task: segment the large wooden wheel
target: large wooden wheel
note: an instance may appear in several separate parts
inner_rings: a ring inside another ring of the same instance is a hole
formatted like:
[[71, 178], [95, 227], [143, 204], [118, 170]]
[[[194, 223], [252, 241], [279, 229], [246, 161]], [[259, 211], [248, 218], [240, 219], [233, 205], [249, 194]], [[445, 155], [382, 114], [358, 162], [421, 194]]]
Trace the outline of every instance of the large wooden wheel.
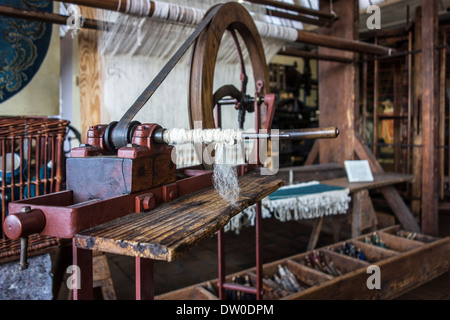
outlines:
[[[230, 2], [222, 5], [209, 24], [198, 37], [194, 45], [191, 61], [189, 92], [189, 118], [192, 129], [196, 122], [201, 122], [203, 129], [214, 128], [221, 122], [214, 117], [214, 109], [220, 99], [230, 97], [238, 100], [241, 108], [240, 112], [245, 113], [244, 105], [248, 106], [246, 111], [253, 111], [249, 105], [256, 101], [257, 111], [256, 115], [258, 119], [255, 123], [255, 127], [261, 128], [265, 121], [265, 107], [260, 98], [269, 92], [269, 77], [263, 47], [258, 31], [252, 18], [244, 7], [234, 2]], [[230, 32], [235, 42], [239, 58], [241, 62], [241, 88], [237, 88], [233, 85], [226, 85], [213, 92], [213, 82], [216, 62], [221, 41], [225, 32]], [[247, 48], [251, 63], [255, 85], [255, 93], [249, 97], [255, 98], [250, 103], [246, 91], [246, 79], [242, 78], [245, 73], [245, 69], [239, 44], [236, 34], [240, 35]]]

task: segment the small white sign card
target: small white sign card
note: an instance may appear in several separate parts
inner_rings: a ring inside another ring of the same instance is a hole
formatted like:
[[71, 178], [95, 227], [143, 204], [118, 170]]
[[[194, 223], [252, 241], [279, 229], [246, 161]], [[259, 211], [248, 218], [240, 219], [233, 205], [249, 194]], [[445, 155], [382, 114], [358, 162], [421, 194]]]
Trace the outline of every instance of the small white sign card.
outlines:
[[344, 164], [348, 179], [349, 182], [369, 182], [374, 180], [373, 177], [368, 160], [347, 160], [349, 161], [344, 161]]

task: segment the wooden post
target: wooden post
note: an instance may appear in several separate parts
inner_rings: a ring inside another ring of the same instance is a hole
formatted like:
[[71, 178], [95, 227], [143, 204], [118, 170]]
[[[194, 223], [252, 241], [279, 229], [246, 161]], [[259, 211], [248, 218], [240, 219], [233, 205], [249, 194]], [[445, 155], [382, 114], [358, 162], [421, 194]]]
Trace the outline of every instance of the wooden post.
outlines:
[[394, 172], [401, 172], [402, 168], [401, 157], [401, 149], [399, 145], [401, 142], [401, 132], [402, 120], [401, 116], [403, 115], [402, 100], [402, 95], [403, 75], [402, 66], [400, 62], [399, 65], [394, 68], [395, 71], [394, 76], [394, 108], [393, 117], [392, 121], [394, 125], [394, 144], [393, 148], [394, 152]]
[[[442, 47], [440, 54], [440, 69], [439, 92], [439, 105], [439, 144], [441, 147], [445, 146], [445, 133], [446, 123], [445, 119], [446, 111], [446, 63], [447, 47]], [[439, 151], [440, 173], [440, 199], [444, 199], [444, 195], [445, 165], [445, 149], [440, 147]], [[442, 44], [445, 45], [447, 44], [447, 33], [445, 30], [442, 34]]]
[[75, 278], [76, 284], [73, 289], [73, 300], [93, 300], [93, 258], [92, 251], [88, 249], [82, 249], [77, 247], [74, 239], [72, 245], [73, 264], [76, 268]]
[[[378, 145], [377, 147], [378, 137], [378, 117], [379, 95], [379, 65], [380, 63], [378, 59], [375, 59], [374, 64], [374, 72], [373, 77], [374, 75], [373, 94], [373, 148], [372, 148], [375, 158], [377, 157]], [[375, 42], [377, 45], [378, 40], [379, 39], [375, 38]]]
[[367, 55], [364, 55], [364, 58], [362, 74], [362, 79], [361, 79], [363, 83], [362, 88], [363, 93], [362, 94], [362, 123], [361, 134], [362, 140], [365, 144], [367, 141], [367, 136], [366, 138], [367, 130], [367, 102], [368, 91], [367, 93], [368, 87], [367, 83], [368, 77], [368, 68]]
[[154, 300], [154, 264], [152, 259], [137, 257], [135, 259], [135, 278], [136, 286], [135, 284], [136, 294], [136, 300]]
[[[413, 54], [408, 54], [407, 62], [408, 76], [407, 74], [408, 88], [408, 108], [407, 112], [408, 116], [407, 131], [407, 146], [408, 144], [407, 153], [407, 164], [406, 173], [411, 173], [411, 159], [412, 149], [411, 145], [412, 133], [412, 105], [413, 101], [412, 94], [412, 78], [413, 70], [412, 72], [413, 60]], [[413, 49], [413, 34], [411, 30], [408, 33], [408, 50], [410, 53]]]
[[438, 92], [437, 70], [437, 52], [434, 47], [437, 45], [438, 25], [438, 0], [422, 0], [422, 91], [422, 114], [423, 138], [422, 157], [423, 161], [422, 166], [422, 227], [423, 233], [434, 236], [438, 236], [438, 195], [439, 177], [438, 154], [436, 149], [438, 133], [437, 127], [438, 119], [437, 90]]
[[[319, 61], [319, 98], [320, 104], [319, 108], [320, 114], [319, 123], [320, 127], [335, 126], [340, 129], [340, 134], [338, 138], [331, 141], [319, 140], [319, 163], [325, 163], [336, 162], [341, 163], [345, 160], [353, 160], [354, 148], [356, 89], [356, 66], [353, 64], [347, 64], [324, 61]], [[321, 28], [319, 33], [349, 40], [356, 40], [358, 33], [358, 7], [356, 2], [352, 0], [344, 0], [333, 3], [333, 9], [340, 18], [339, 20], [334, 23], [333, 28]], [[338, 56], [346, 58], [354, 59], [354, 53], [327, 48], [319, 47], [319, 54]], [[321, 10], [327, 12], [329, 9], [330, 2], [322, 0], [320, 3]]]
[[[417, 53], [413, 57], [414, 64], [412, 77], [413, 87], [412, 91], [413, 97], [412, 124], [412, 139], [413, 145], [418, 146], [422, 145], [422, 127], [420, 121], [421, 98], [422, 90], [422, 54], [420, 51], [422, 47], [421, 35], [422, 15], [422, 11], [421, 7], [417, 7], [415, 15], [414, 36], [414, 49]], [[412, 150], [412, 164], [411, 173], [415, 175], [416, 182], [411, 186], [411, 195], [412, 199], [411, 204], [411, 211], [416, 220], [420, 220], [421, 205], [422, 167], [422, 147], [414, 147]]]

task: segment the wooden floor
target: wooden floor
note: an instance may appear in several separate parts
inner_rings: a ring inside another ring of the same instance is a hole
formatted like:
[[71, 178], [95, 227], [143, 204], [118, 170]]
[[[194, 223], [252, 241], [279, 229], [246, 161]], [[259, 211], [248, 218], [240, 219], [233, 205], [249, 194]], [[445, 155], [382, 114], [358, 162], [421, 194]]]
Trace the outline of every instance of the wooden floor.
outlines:
[[[215, 237], [211, 237], [192, 249], [186, 254], [171, 262], [155, 261], [155, 295], [171, 291], [201, 282], [217, 278], [217, 241]], [[264, 263], [270, 262], [306, 251], [311, 228], [296, 222], [280, 222], [274, 219], [263, 219], [263, 233], [262, 231], [263, 259]], [[226, 265], [227, 273], [232, 273], [254, 267], [255, 263], [254, 238], [255, 238], [254, 228], [250, 227], [242, 230], [239, 235], [232, 233], [226, 233]], [[135, 300], [134, 273], [134, 259], [130, 257], [111, 254], [107, 255], [117, 299], [122, 300]], [[450, 271], [438, 278], [398, 298], [412, 300], [450, 300]], [[450, 210], [440, 212], [440, 237], [450, 236]], [[334, 243], [332, 236], [322, 233], [316, 247], [320, 247]], [[62, 289], [59, 296], [64, 300], [67, 296]]]

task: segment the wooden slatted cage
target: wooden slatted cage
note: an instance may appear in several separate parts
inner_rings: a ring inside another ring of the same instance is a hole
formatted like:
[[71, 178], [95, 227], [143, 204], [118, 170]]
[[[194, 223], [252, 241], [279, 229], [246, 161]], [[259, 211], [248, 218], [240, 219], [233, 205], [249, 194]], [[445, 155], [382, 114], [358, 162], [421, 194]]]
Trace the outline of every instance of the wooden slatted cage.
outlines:
[[[69, 121], [44, 117], [5, 117], [0, 117], [0, 204], [1, 220], [0, 261], [7, 261], [19, 256], [20, 252], [20, 239], [12, 241], [7, 238], [3, 230], [3, 223], [8, 213], [8, 203], [16, 201], [63, 190], [64, 176], [64, 142]], [[29, 252], [37, 251], [58, 244], [58, 239], [37, 235], [29, 236]]]

